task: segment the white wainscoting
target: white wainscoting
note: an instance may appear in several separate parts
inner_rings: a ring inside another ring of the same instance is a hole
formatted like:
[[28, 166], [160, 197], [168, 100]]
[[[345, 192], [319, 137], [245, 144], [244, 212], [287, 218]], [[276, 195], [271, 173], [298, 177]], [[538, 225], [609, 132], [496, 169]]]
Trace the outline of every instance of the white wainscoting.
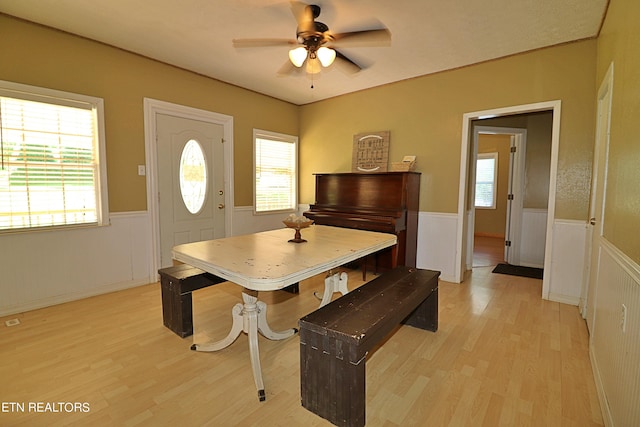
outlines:
[[8, 315], [149, 283], [155, 281], [150, 271], [150, 222], [147, 212], [111, 213], [109, 226], [52, 231], [41, 231], [0, 235], [1, 250], [0, 263], [0, 316]]
[[[234, 207], [233, 218], [233, 229], [231, 235], [241, 235], [276, 229], [285, 227], [282, 221], [290, 214], [283, 212], [268, 214], [255, 214], [252, 206]], [[302, 215], [303, 210], [308, 210], [309, 205], [300, 205], [297, 215]]]
[[442, 272], [440, 278], [445, 281], [451, 282], [455, 282], [455, 268], [457, 233], [457, 214], [425, 212], [419, 212], [418, 224], [417, 260], [416, 267], [421, 268], [434, 270]]
[[[0, 236], [1, 251], [0, 256], [0, 317], [132, 287], [157, 282], [157, 273], [153, 268], [152, 258], [154, 253], [151, 235], [151, 220], [148, 213], [144, 212], [110, 213], [110, 226], [8, 234]], [[288, 215], [281, 213], [254, 216], [252, 207], [234, 207], [231, 235], [245, 234], [284, 227], [282, 220]], [[301, 205], [298, 214], [308, 209], [308, 205]]]
[[[595, 381], [606, 426], [640, 426], [640, 329], [640, 266], [631, 260], [617, 248], [603, 238], [599, 256], [599, 264], [596, 268], [598, 272], [595, 293], [595, 302], [589, 300], [588, 304], [593, 304], [595, 311], [593, 329], [590, 333], [590, 353]], [[627, 308], [626, 323], [623, 330], [622, 309], [623, 305]]]
[[[0, 260], [0, 316], [21, 312], [157, 281], [157, 274], [152, 267], [151, 221], [147, 212], [111, 213], [111, 226], [95, 228], [82, 228], [70, 230], [11, 234], [0, 236], [1, 249]], [[580, 296], [584, 263], [585, 224], [578, 221], [555, 221], [552, 267], [550, 273], [550, 293], [544, 298], [577, 305]], [[417, 255], [417, 267], [441, 271], [441, 280], [455, 282], [455, 262], [457, 234], [457, 214], [419, 212]], [[283, 214], [254, 215], [252, 207], [235, 207], [233, 213], [233, 227], [230, 236], [268, 230], [282, 227]], [[308, 205], [300, 205], [298, 215], [308, 209]]]
[[525, 208], [522, 212], [520, 243], [520, 253], [519, 251], [520, 260], [519, 264], [523, 266], [542, 268], [544, 267], [545, 248], [547, 221], [547, 209], [535, 209]]
[[585, 221], [571, 220], [561, 220], [555, 219], [554, 224], [550, 270], [545, 270], [545, 280], [548, 274], [549, 286], [548, 295], [543, 296], [550, 300], [573, 305], [579, 305], [584, 277], [585, 267], [585, 254], [587, 229]]

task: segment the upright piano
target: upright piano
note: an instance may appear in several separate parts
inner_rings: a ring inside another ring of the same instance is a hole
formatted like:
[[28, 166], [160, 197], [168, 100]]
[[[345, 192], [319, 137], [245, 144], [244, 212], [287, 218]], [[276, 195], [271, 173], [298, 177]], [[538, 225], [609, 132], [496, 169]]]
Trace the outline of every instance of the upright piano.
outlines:
[[315, 174], [315, 202], [304, 215], [308, 218], [314, 220], [315, 224], [361, 229], [396, 234], [398, 245], [379, 253], [375, 260], [375, 267], [382, 270], [401, 265], [416, 267], [416, 255], [420, 177], [420, 172], [381, 172], [379, 173], [337, 173]]

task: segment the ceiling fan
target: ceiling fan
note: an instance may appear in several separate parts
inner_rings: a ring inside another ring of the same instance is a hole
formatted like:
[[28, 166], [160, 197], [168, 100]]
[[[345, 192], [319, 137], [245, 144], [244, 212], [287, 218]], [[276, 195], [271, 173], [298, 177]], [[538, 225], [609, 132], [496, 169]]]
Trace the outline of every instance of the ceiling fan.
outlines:
[[316, 20], [322, 11], [319, 5], [309, 5], [296, 1], [291, 1], [291, 9], [297, 22], [296, 39], [261, 38], [257, 39], [233, 39], [233, 47], [240, 48], [278, 46], [284, 45], [293, 47], [289, 52], [289, 61], [279, 70], [278, 74], [288, 74], [298, 70], [306, 63], [306, 72], [310, 74], [320, 73], [321, 67], [328, 67], [333, 63], [340, 64], [342, 69], [350, 73], [358, 72], [364, 67], [340, 52], [338, 48], [349, 47], [390, 46], [391, 40], [391, 34], [388, 29], [384, 28], [371, 29], [339, 33], [332, 33], [327, 25]]

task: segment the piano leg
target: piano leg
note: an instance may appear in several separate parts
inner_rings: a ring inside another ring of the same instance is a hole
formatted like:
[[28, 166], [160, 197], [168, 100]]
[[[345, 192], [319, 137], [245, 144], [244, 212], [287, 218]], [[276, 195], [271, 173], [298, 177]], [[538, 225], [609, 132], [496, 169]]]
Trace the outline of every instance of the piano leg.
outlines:
[[267, 338], [273, 340], [280, 340], [288, 338], [296, 333], [297, 329], [293, 328], [282, 332], [275, 332], [268, 325], [266, 316], [267, 306], [264, 302], [257, 300], [257, 291], [244, 289], [242, 295], [244, 304], [237, 304], [233, 307], [232, 312], [233, 323], [230, 333], [223, 339], [216, 342], [201, 344], [192, 344], [191, 349], [197, 351], [208, 352], [217, 351], [225, 348], [232, 344], [242, 332], [247, 333], [249, 340], [250, 356], [254, 379], [260, 401], [266, 400], [259, 356], [258, 339], [258, 332]]
[[[340, 272], [333, 274], [330, 271], [325, 279], [325, 289], [321, 299], [320, 307], [324, 306], [330, 302], [334, 292], [339, 292], [343, 295], [346, 295], [349, 291], [347, 286], [348, 276], [346, 272]], [[316, 292], [316, 297], [320, 298]]]

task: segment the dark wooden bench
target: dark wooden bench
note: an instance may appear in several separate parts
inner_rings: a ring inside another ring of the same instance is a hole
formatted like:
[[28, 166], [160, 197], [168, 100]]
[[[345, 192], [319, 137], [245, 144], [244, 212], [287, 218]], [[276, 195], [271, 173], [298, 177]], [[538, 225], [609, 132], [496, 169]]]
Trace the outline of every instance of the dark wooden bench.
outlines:
[[[192, 300], [191, 292], [206, 287], [219, 283], [226, 281], [225, 280], [192, 266], [184, 264], [174, 266], [165, 268], [158, 270], [161, 280], [163, 319], [163, 324], [182, 338], [193, 335], [193, 323]], [[299, 286], [297, 283], [282, 289], [285, 291], [296, 294], [299, 293]]]
[[436, 332], [438, 325], [438, 278], [441, 272], [411, 268], [402, 266], [388, 271], [369, 282], [300, 319], [300, 356], [301, 396], [302, 406], [338, 426], [365, 426], [365, 365], [367, 353], [401, 323]]
[[226, 281], [225, 280], [199, 269], [186, 264], [183, 264], [165, 268], [158, 270], [161, 280], [163, 324], [179, 336], [183, 338], [193, 334], [193, 323], [192, 300], [191, 292], [206, 287], [219, 283]]

